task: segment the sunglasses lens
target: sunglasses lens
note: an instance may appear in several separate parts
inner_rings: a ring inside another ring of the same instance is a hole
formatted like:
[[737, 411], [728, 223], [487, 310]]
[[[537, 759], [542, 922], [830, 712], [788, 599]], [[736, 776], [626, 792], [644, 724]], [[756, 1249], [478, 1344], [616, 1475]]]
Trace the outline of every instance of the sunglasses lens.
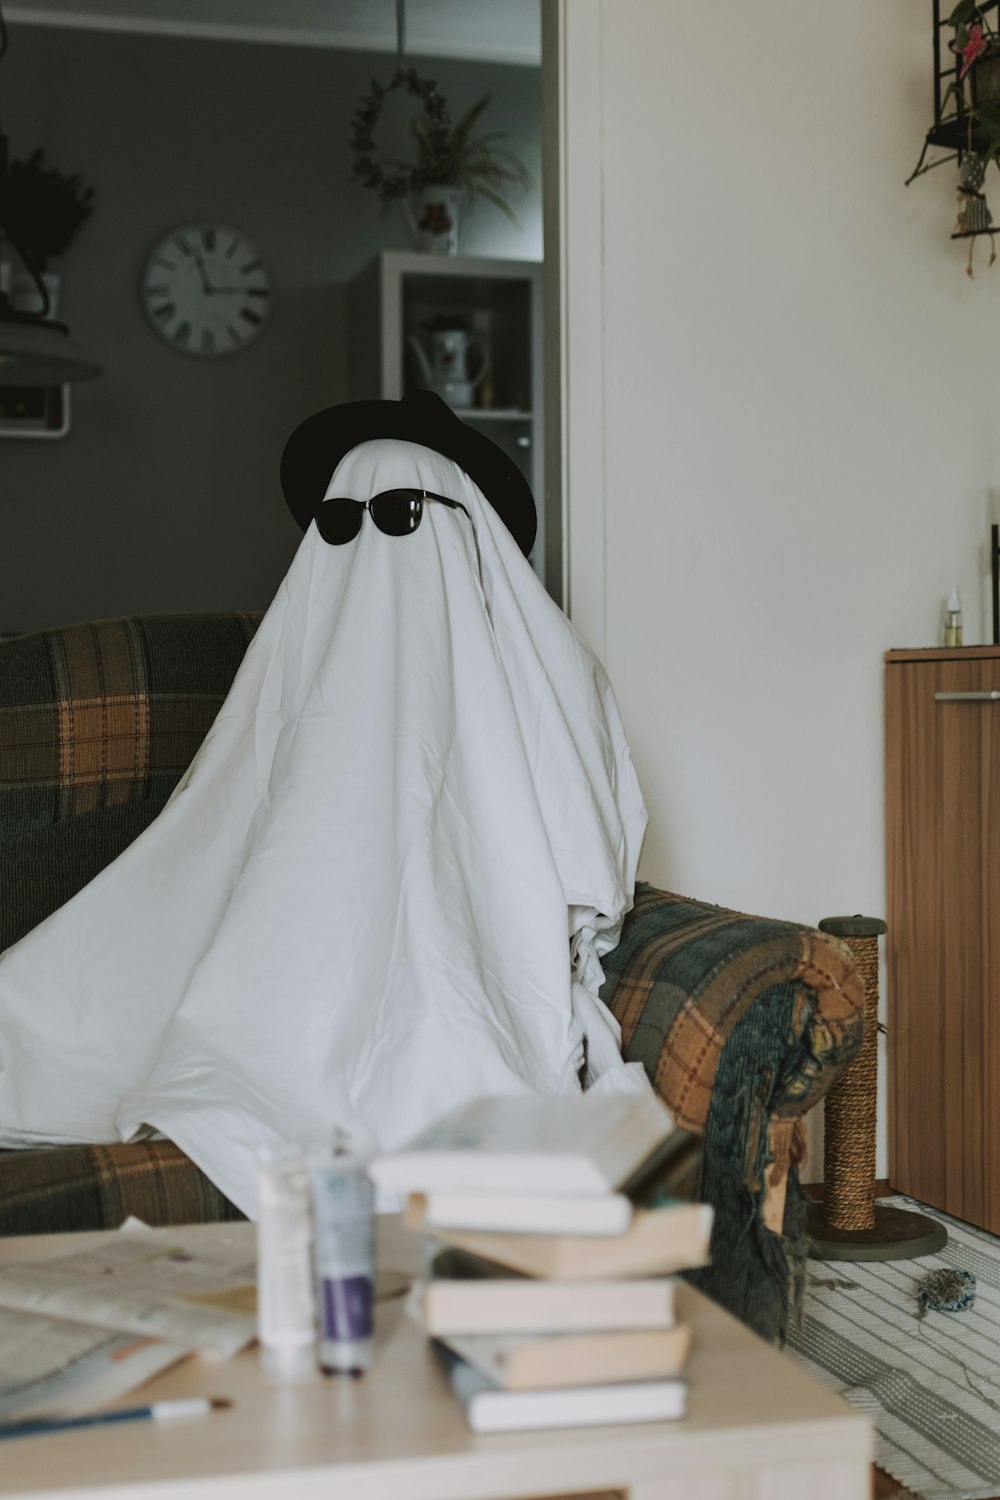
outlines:
[[415, 530], [421, 521], [423, 502], [420, 495], [410, 490], [397, 490], [386, 492], [376, 497], [371, 504], [371, 515], [379, 530], [390, 536], [403, 536]]
[[352, 541], [359, 533], [364, 515], [364, 508], [356, 502], [333, 498], [322, 503], [316, 517], [317, 528], [327, 544], [338, 545]]

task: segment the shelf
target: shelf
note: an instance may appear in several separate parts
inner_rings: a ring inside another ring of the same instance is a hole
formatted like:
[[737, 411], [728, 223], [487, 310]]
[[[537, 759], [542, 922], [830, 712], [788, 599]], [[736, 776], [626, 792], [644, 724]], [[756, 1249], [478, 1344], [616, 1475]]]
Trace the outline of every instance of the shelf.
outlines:
[[513, 408], [501, 408], [453, 407], [454, 414], [463, 420], [506, 421], [518, 421], [530, 423], [535, 419], [531, 411]]
[[[354, 278], [348, 299], [349, 387], [351, 399], [397, 399], [437, 377], [433, 334], [452, 328], [465, 330], [484, 344], [494, 406], [448, 404], [460, 420], [492, 441], [525, 478], [535, 498], [538, 530], [530, 561], [557, 594], [561, 584], [561, 565], [558, 555], [561, 517], [555, 504], [547, 518], [545, 497], [542, 329], [542, 266], [540, 262], [478, 257], [454, 257], [383, 250]], [[475, 377], [461, 394], [478, 396]], [[546, 539], [547, 519], [552, 529]]]
[[927, 144], [947, 149], [965, 152], [985, 149], [989, 143], [988, 138], [979, 134], [973, 129], [970, 140], [968, 117], [961, 119], [951, 119], [945, 120], [934, 126], [927, 132], [926, 139]]
[[1000, 646], [986, 643], [955, 647], [911, 648], [893, 648], [884, 653], [885, 663], [920, 661], [944, 661], [977, 660], [1000, 657]]

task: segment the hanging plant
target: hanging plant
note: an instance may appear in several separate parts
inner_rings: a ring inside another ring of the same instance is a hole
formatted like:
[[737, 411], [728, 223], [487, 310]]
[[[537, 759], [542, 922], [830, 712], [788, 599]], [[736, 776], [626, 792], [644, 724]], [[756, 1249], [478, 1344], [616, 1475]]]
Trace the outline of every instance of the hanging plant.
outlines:
[[[482, 194], [515, 221], [514, 211], [499, 189], [507, 182], [525, 186], [529, 176], [520, 160], [496, 145], [505, 132], [473, 133], [491, 98], [484, 95], [453, 127], [447, 103], [432, 80], [421, 77], [414, 68], [399, 68], [384, 85], [375, 79], [359, 102], [352, 120], [350, 143], [353, 152], [352, 177], [377, 192], [384, 204], [403, 198], [433, 184], [463, 188], [471, 200]], [[400, 88], [420, 102], [420, 108], [409, 124], [414, 143], [414, 158], [408, 162], [379, 156], [375, 131], [383, 112], [388, 95]]]

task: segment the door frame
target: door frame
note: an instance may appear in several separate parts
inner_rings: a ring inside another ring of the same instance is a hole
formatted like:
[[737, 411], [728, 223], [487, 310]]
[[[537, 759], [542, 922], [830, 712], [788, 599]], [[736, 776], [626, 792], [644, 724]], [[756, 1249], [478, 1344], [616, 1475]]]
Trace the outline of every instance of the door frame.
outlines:
[[603, 658], [606, 636], [605, 560], [606, 487], [604, 369], [603, 129], [601, 51], [604, 0], [542, 0], [543, 190], [546, 327], [546, 497], [561, 524], [551, 530], [562, 537], [561, 575], [563, 608], [594, 650]]

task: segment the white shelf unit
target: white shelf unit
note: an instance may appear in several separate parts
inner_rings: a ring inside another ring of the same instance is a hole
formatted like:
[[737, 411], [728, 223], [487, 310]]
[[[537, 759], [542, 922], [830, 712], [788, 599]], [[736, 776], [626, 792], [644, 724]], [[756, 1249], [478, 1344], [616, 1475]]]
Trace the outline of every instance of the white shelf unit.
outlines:
[[410, 335], [425, 339], [427, 323], [446, 316], [465, 321], [471, 331], [485, 331], [489, 340], [494, 406], [456, 409], [457, 415], [492, 439], [518, 464], [530, 484], [536, 503], [538, 530], [530, 561], [544, 580], [545, 539], [542, 333], [542, 266], [541, 262], [386, 251], [377, 255], [351, 283], [348, 306], [348, 386], [351, 399], [396, 399], [422, 383], [417, 365], [406, 343]]

